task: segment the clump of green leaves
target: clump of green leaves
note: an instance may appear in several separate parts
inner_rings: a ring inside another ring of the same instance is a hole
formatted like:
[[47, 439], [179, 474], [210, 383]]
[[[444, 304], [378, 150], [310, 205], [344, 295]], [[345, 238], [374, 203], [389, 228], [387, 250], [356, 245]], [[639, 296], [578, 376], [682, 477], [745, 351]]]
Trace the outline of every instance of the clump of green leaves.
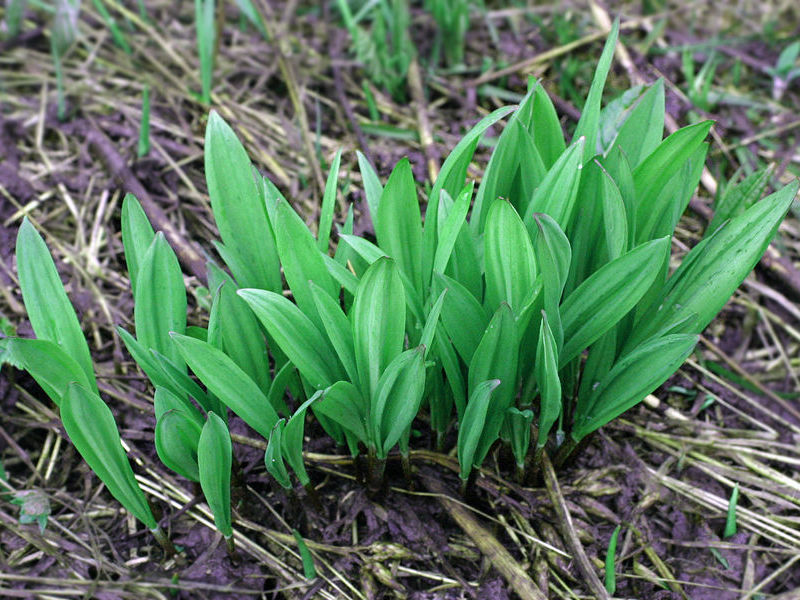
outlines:
[[[162, 234], [154, 231], [137, 200], [128, 195], [122, 208], [122, 238], [133, 291], [135, 335], [120, 327], [119, 335], [155, 388], [156, 448], [165, 465], [201, 485], [220, 532], [232, 541], [231, 473], [235, 466], [227, 423], [231, 410], [267, 441], [265, 468], [284, 489], [293, 488], [290, 470], [313, 498], [313, 484], [303, 461], [303, 442], [309, 412], [326, 433], [354, 456], [366, 453], [369, 488], [379, 490], [387, 457], [397, 446], [408, 468], [412, 424], [423, 409], [440, 448], [455, 427], [461, 478], [466, 482], [500, 440], [511, 447], [520, 479], [535, 471], [545, 452], [554, 452], [562, 462], [590, 434], [635, 405], [673, 374], [693, 349], [699, 336], [760, 258], [798, 191], [796, 181], [759, 201], [766, 180], [760, 174], [728, 187], [718, 204], [722, 217], [670, 273], [670, 240], [698, 182], [705, 158], [710, 122], [696, 123], [663, 139], [664, 91], [662, 82], [632, 90], [601, 109], [602, 90], [611, 64], [617, 32], [616, 25], [604, 50], [572, 141], [567, 142], [551, 100], [537, 82], [518, 105], [496, 110], [473, 127], [448, 156], [428, 195], [424, 221], [410, 163], [401, 159], [384, 185], [363, 155], [357, 156], [376, 240], [354, 236], [352, 206], [330, 252], [340, 155], [333, 162], [314, 232], [268, 179], [257, 173], [231, 127], [212, 111], [206, 131], [205, 164], [209, 195], [220, 238], [215, 246], [222, 261], [207, 263], [210, 310], [206, 326], [186, 326], [187, 296], [177, 258]], [[21, 228], [17, 252], [23, 295], [38, 340], [7, 340], [5, 354], [29, 371], [61, 409], [66, 430], [87, 461], [125, 506], [152, 529], [155, 523], [122, 451], [110, 411], [98, 395], [88, 348], [43, 242], [27, 220]], [[503, 119], [508, 119], [478, 186], [466, 178], [480, 137]], [[87, 420], [88, 410], [104, 416]]]

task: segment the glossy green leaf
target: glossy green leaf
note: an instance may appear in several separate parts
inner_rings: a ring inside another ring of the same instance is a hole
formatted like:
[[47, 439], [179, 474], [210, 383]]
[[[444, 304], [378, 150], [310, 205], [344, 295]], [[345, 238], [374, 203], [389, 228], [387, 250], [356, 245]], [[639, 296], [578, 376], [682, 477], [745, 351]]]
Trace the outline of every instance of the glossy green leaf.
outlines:
[[301, 484], [305, 486], [310, 483], [310, 479], [306, 471], [302, 454], [304, 433], [305, 429], [305, 418], [308, 408], [322, 396], [324, 390], [319, 390], [299, 406], [287, 423], [284, 429], [281, 443], [282, 447], [283, 457], [290, 466], [297, 476]]
[[621, 192], [608, 172], [600, 165], [601, 173], [600, 182], [601, 186], [599, 191], [603, 208], [603, 227], [605, 235], [606, 247], [609, 261], [615, 260], [626, 252], [629, 238], [628, 231], [628, 219], [625, 204]]
[[383, 190], [378, 208], [378, 222], [374, 227], [379, 246], [391, 257], [395, 259], [397, 265], [409, 279], [418, 293], [422, 293], [422, 230], [420, 210], [412, 171], [408, 159], [404, 158], [398, 162], [391, 174]]
[[369, 161], [360, 151], [356, 151], [360, 172], [362, 179], [366, 199], [373, 226], [376, 229], [376, 222], [378, 218], [378, 208], [381, 196], [383, 192], [383, 188], [377, 175], [374, 168]]
[[655, 83], [648, 87], [646, 91], [640, 96], [636, 104], [629, 112], [616, 137], [615, 145], [622, 150], [633, 168], [637, 166], [658, 147], [663, 137], [665, 107], [664, 80], [659, 78]]
[[215, 525], [226, 539], [232, 537], [230, 488], [232, 459], [232, 447], [229, 431], [223, 420], [211, 411], [202, 430], [198, 444], [198, 463], [200, 484], [204, 495], [214, 517]]
[[531, 430], [531, 425], [533, 418], [533, 413], [530, 409], [520, 410], [512, 406], [507, 411], [506, 419], [510, 435], [510, 443], [517, 467], [521, 469], [525, 467], [525, 462], [530, 444]]
[[420, 339], [419, 344], [424, 347], [427, 357], [427, 351], [431, 349], [434, 335], [436, 331], [447, 290], [446, 289], [440, 293], [428, 314]]
[[359, 385], [358, 372], [356, 363], [352, 328], [351, 323], [340, 307], [338, 301], [330, 297], [327, 293], [314, 283], [310, 281], [310, 289], [328, 338], [342, 363], [349, 378], [354, 384]]
[[313, 405], [314, 414], [321, 414], [340, 425], [344, 429], [350, 432], [361, 442], [368, 445], [368, 433], [366, 421], [366, 411], [365, 402], [356, 386], [347, 381], [339, 381], [326, 389], [321, 399]]
[[471, 293], [458, 282], [444, 275], [436, 274], [435, 293], [441, 293], [440, 290], [447, 290], [442, 308], [441, 321], [463, 361], [468, 364], [472, 357], [478, 345], [489, 322], [489, 317], [484, 309]]
[[24, 218], [18, 233], [16, 248], [17, 269], [22, 296], [29, 319], [37, 338], [50, 341], [59, 345], [83, 370], [92, 390], [97, 389], [92, 361], [87, 343], [76, 314], [66, 294], [51, 256], [44, 241], [28, 219]]
[[594, 389], [592, 394], [585, 403], [577, 403], [571, 435], [576, 442], [609, 422], [640, 402], [647, 394], [651, 393], [679, 368], [694, 348], [698, 339], [697, 335], [677, 334], [651, 340], [641, 345], [628, 354], [619, 359], [609, 373]]
[[602, 98], [602, 93], [610, 68], [619, 33], [619, 18], [615, 20], [597, 64], [591, 86], [573, 137], [574, 141], [584, 136], [585, 141], [583, 161], [586, 162], [597, 153], [597, 134], [599, 130], [600, 110]]
[[466, 386], [462, 372], [461, 365], [454, 347], [447, 335], [441, 323], [437, 326], [437, 332], [434, 336], [434, 345], [437, 358], [441, 363], [446, 375], [448, 385], [452, 393], [453, 399], [456, 406], [457, 414], [459, 420], [461, 419], [465, 409], [466, 403]]
[[292, 489], [290, 477], [283, 458], [282, 436], [285, 425], [285, 419], [280, 419], [275, 425], [269, 437], [265, 455], [265, 465], [267, 470], [272, 476], [283, 488], [288, 490]]
[[619, 321], [627, 312], [633, 308], [655, 279], [662, 261], [664, 248], [669, 246], [669, 238], [663, 238], [641, 245], [599, 269], [566, 298], [561, 307], [562, 322], [564, 330], [564, 344], [559, 357], [560, 367], [568, 363]]
[[800, 184], [793, 182], [759, 202], [740, 215], [734, 218], [692, 249], [672, 276], [668, 280], [659, 301], [653, 303], [652, 309], [639, 320], [640, 325], [636, 331], [636, 339], [641, 341], [667, 323], [675, 322], [683, 316], [697, 313], [697, 332], [702, 331], [720, 310], [762, 256], [797, 193]]
[[497, 310], [492, 318], [470, 363], [468, 381], [471, 396], [479, 383], [491, 379], [498, 379], [502, 382], [493, 395], [493, 402], [487, 417], [485, 426], [475, 454], [475, 464], [480, 465], [494, 442], [497, 438], [507, 410], [512, 405], [516, 393], [517, 371], [519, 348], [517, 327], [512, 311], [508, 305], [504, 303]]
[[136, 295], [136, 284], [140, 265], [155, 236], [154, 231], [147, 217], [138, 200], [133, 194], [127, 193], [124, 198], [121, 213], [121, 227], [124, 252], [133, 294]]
[[562, 229], [566, 229], [572, 216], [581, 178], [584, 150], [584, 140], [580, 137], [563, 153], [549, 170], [540, 184], [536, 189], [524, 215], [524, 221], [530, 232], [533, 225], [532, 221], [534, 213], [545, 213], [552, 217]]
[[167, 389], [174, 390], [178, 390], [192, 397], [207, 411], [215, 410], [222, 417], [222, 410], [218, 401], [202, 390], [198, 384], [182, 369], [178, 368], [175, 364], [155, 350], [151, 349], [150, 353], [158, 367], [160, 373], [166, 377], [170, 384]]
[[759, 200], [764, 191], [772, 173], [772, 169], [767, 167], [750, 174], [738, 184], [729, 184], [714, 206], [714, 215], [706, 230], [706, 237], [716, 231], [727, 219], [737, 216], [749, 208]]
[[187, 301], [183, 277], [177, 258], [162, 233], [158, 231], [139, 265], [134, 308], [137, 341], [146, 349], [154, 349], [168, 358], [176, 364], [183, 365], [180, 356], [170, 341], [169, 332], [184, 333], [186, 325]]
[[495, 379], [481, 382], [477, 385], [471, 394], [460, 422], [457, 446], [457, 452], [460, 469], [460, 476], [462, 480], [467, 480], [475, 462], [474, 457], [485, 426], [493, 391], [501, 384], [500, 380]]
[[177, 395], [166, 388], [161, 387], [157, 387], [155, 391], [153, 400], [154, 408], [154, 414], [157, 421], [167, 412], [173, 410], [181, 411], [185, 417], [191, 418], [201, 429], [206, 419], [201, 413], [186, 397]]
[[398, 441], [403, 433], [408, 429], [419, 410], [425, 388], [425, 374], [424, 351], [422, 346], [406, 351], [394, 358], [383, 372], [377, 384], [370, 412], [371, 425], [377, 445], [377, 456], [384, 459], [390, 450]]
[[560, 121], [552, 102], [544, 87], [537, 80], [533, 92], [533, 100], [531, 108], [532, 137], [546, 168], [550, 169], [555, 163], [565, 150], [566, 146]]
[[558, 349], [563, 345], [563, 330], [559, 308], [563, 292], [567, 279], [572, 258], [571, 248], [568, 239], [556, 221], [548, 215], [536, 213], [533, 217], [535, 229], [534, 252], [540, 267], [543, 289], [543, 306], [550, 318], [552, 331]]
[[208, 189], [215, 220], [223, 243], [235, 261], [235, 266], [226, 260], [238, 284], [244, 287], [256, 287], [271, 290], [281, 290], [280, 268], [273, 235], [247, 153], [231, 128], [213, 109], [209, 116], [205, 137], [205, 170]]
[[561, 413], [562, 407], [562, 388], [558, 370], [558, 350], [556, 340], [550, 328], [546, 311], [543, 311], [538, 345], [536, 354], [535, 371], [536, 379], [539, 385], [540, 399], [537, 447], [542, 448], [546, 443], [549, 432]]
[[203, 426], [180, 410], [173, 409], [166, 412], [157, 419], [155, 430], [155, 446], [159, 457], [163, 464], [176, 473], [191, 481], [200, 482], [200, 477], [198, 467], [198, 446]]
[[192, 370], [210, 391], [254, 429], [264, 437], [268, 437], [278, 417], [268, 400], [255, 383], [226, 355], [205, 342], [183, 335], [173, 333], [172, 338], [181, 355]]
[[73, 444], [89, 466], [105, 485], [111, 494], [132, 514], [151, 530], [155, 530], [158, 526], [145, 496], [137, 482], [127, 457], [122, 447], [121, 440], [111, 411], [98, 395], [77, 383], [70, 383], [59, 407], [63, 425]]
[[293, 529], [292, 532], [295, 539], [298, 545], [298, 549], [303, 567], [304, 575], [306, 579], [311, 580], [315, 579], [317, 577], [317, 573], [312, 555], [300, 533], [297, 529]]
[[344, 370], [340, 365], [333, 349], [323, 335], [308, 317], [290, 301], [279, 294], [264, 290], [240, 289], [237, 293], [248, 303], [255, 314], [279, 346], [301, 373], [315, 389], [322, 389], [339, 380], [344, 378]]
[[493, 312], [504, 302], [517, 312], [528, 302], [537, 271], [533, 248], [526, 227], [513, 207], [507, 200], [499, 199], [492, 204], [487, 217], [484, 238], [484, 256], [486, 279], [486, 291], [485, 306]]
[[285, 278], [292, 292], [296, 304], [318, 329], [322, 329], [323, 324], [318, 312], [308, 282], [313, 281], [333, 298], [338, 296], [338, 287], [329, 275], [327, 267], [312, 235], [303, 221], [286, 202], [281, 201], [276, 208], [275, 229], [277, 246]]
[[[439, 207], [439, 217], [442, 221], [438, 236], [438, 244], [435, 252], [433, 268], [434, 273], [444, 273], [449, 262], [459, 234], [466, 223], [466, 218], [469, 208], [474, 186], [471, 184], [466, 186], [459, 194], [449, 211], [444, 211], [442, 206]], [[449, 196], [446, 190], [442, 190], [442, 199], [440, 206]]]
[[62, 398], [71, 382], [76, 382], [88, 389], [92, 389], [93, 383], [88, 380], [85, 373], [78, 363], [73, 359], [56, 343], [45, 339], [33, 339], [11, 338], [7, 340], [5, 359], [12, 364], [27, 371], [57, 406], [61, 404]]
[[338, 149], [332, 162], [327, 179], [320, 211], [320, 217], [317, 241], [317, 246], [322, 254], [327, 254], [336, 201], [337, 186], [342, 150]]
[[350, 315], [352, 326], [356, 366], [359, 374], [358, 379], [363, 397], [373, 398], [377, 390], [379, 378], [390, 362], [402, 351], [405, 334], [405, 316], [404, 287], [394, 261], [387, 258], [382, 258], [373, 263], [361, 279]]

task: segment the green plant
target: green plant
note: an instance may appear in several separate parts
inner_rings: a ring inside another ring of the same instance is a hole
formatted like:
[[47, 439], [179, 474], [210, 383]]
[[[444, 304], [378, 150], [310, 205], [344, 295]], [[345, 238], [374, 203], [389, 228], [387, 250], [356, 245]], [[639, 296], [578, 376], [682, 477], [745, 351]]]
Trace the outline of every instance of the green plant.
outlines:
[[142, 94], [142, 112], [137, 150], [137, 155], [140, 159], [144, 157], [150, 152], [150, 89], [149, 85], [145, 85]]
[[[232, 541], [229, 485], [234, 463], [227, 426], [229, 409], [268, 441], [264, 465], [281, 487], [292, 488], [288, 465], [313, 499], [314, 491], [301, 452], [309, 408], [323, 430], [355, 456], [367, 451], [367, 483], [373, 492], [380, 487], [388, 454], [397, 445], [409, 476], [411, 426], [424, 407], [440, 447], [451, 427], [458, 427], [457, 452], [464, 486], [500, 439], [512, 448], [519, 478], [534, 472], [549, 451], [562, 463], [590, 434], [635, 405], [673, 374], [695, 346], [698, 334], [713, 319], [762, 254], [798, 191], [797, 181], [758, 201], [764, 182], [758, 177], [730, 185], [718, 207], [725, 215], [670, 273], [670, 239], [701, 175], [710, 121], [691, 125], [663, 139], [664, 89], [660, 83], [625, 94], [601, 110], [601, 98], [617, 35], [616, 25], [602, 54], [572, 142], [567, 144], [554, 108], [544, 89], [535, 82], [518, 106], [499, 109], [482, 119], [449, 154], [429, 192], [424, 221], [409, 161], [399, 161], [384, 186], [366, 158], [357, 155], [376, 242], [353, 235], [352, 211], [339, 232], [335, 250], [330, 254], [339, 154], [332, 162], [315, 234], [268, 179], [258, 175], [231, 127], [212, 111], [206, 128], [205, 169], [212, 209], [221, 240], [215, 244], [224, 265], [208, 262], [210, 309], [207, 326], [186, 326], [187, 296], [178, 260], [163, 235], [154, 231], [136, 198], [127, 196], [122, 207], [122, 237], [134, 298], [135, 336], [120, 327], [119, 336], [155, 387], [156, 448], [164, 464], [188, 478], [200, 482], [221, 533]], [[154, 524], [122, 450], [109, 410], [98, 396], [87, 346], [43, 242], [26, 220], [19, 232], [18, 259], [24, 299], [38, 340], [8, 339], [4, 353], [30, 372], [61, 409], [68, 434], [114, 495], [149, 526]], [[478, 188], [465, 180], [477, 145], [488, 128], [508, 117]], [[80, 410], [102, 412], [102, 425], [80, 422]]]
[[468, 0], [426, 0], [425, 5], [435, 20], [438, 28], [437, 39], [439, 46], [443, 48], [445, 57], [448, 65], [455, 66], [463, 63], [466, 35], [469, 25], [469, 14], [470, 4]]
[[195, 22], [200, 70], [201, 88], [200, 99], [203, 104], [209, 105], [211, 101], [211, 89], [216, 50], [217, 36], [215, 16], [216, 0], [195, 0]]

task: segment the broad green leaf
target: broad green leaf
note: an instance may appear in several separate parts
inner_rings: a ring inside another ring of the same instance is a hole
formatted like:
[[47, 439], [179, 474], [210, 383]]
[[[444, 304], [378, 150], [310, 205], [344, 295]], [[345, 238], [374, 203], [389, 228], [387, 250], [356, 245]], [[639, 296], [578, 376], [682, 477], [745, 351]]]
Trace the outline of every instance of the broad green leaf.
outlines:
[[377, 384], [370, 412], [370, 419], [379, 458], [385, 458], [390, 450], [398, 441], [403, 433], [408, 429], [419, 410], [425, 388], [424, 348], [418, 347], [404, 352], [393, 359], [383, 372]]
[[319, 249], [323, 254], [327, 254], [336, 201], [337, 185], [342, 150], [340, 148], [336, 153], [331, 165], [327, 179], [320, 211], [320, 217], [318, 233], [317, 245]]
[[508, 409], [506, 417], [510, 437], [510, 441], [516, 464], [519, 469], [523, 469], [530, 444], [531, 428], [531, 424], [534, 416], [532, 411], [528, 409], [521, 411], [513, 406]]
[[375, 225], [375, 231], [379, 246], [391, 257], [395, 259], [397, 265], [405, 274], [418, 292], [422, 294], [422, 230], [421, 217], [413, 175], [408, 158], [403, 158], [394, 168], [383, 190], [378, 208], [378, 221]]
[[305, 486], [310, 483], [310, 479], [306, 471], [302, 454], [305, 425], [305, 418], [308, 408], [322, 396], [324, 390], [319, 390], [299, 406], [287, 423], [284, 429], [281, 444], [283, 456], [297, 476], [301, 484]]
[[507, 410], [512, 405], [517, 389], [517, 369], [519, 350], [517, 329], [513, 313], [509, 306], [503, 302], [494, 314], [469, 365], [469, 387], [471, 395], [479, 383], [491, 379], [498, 379], [502, 382], [493, 395], [493, 402], [488, 414], [483, 432], [475, 454], [475, 463], [479, 467], [498, 435]]
[[560, 121], [550, 98], [543, 86], [537, 81], [534, 88], [531, 110], [532, 137], [546, 168], [550, 169], [562, 154], [566, 147]]
[[264, 459], [266, 468], [270, 474], [284, 489], [291, 490], [292, 488], [290, 477], [283, 458], [282, 436], [285, 425], [285, 419], [280, 419], [275, 425], [269, 437]]
[[564, 287], [566, 283], [572, 258], [569, 241], [564, 233], [555, 220], [546, 214], [533, 214], [533, 220], [535, 228], [534, 253], [541, 269], [541, 274], [543, 289], [543, 301], [544, 309], [550, 317], [552, 325], [552, 331], [558, 349], [563, 345], [563, 330], [559, 308]]
[[168, 358], [176, 364], [182, 365], [179, 353], [169, 340], [169, 332], [184, 333], [186, 325], [187, 302], [183, 276], [177, 258], [162, 233], [158, 231], [139, 265], [134, 308], [137, 341], [146, 349], [154, 349]]
[[539, 414], [537, 448], [543, 448], [547, 441], [547, 436], [562, 410], [562, 388], [558, 372], [558, 350], [556, 340], [549, 326], [546, 311], [543, 311], [536, 356], [535, 371], [540, 393], [540, 407]]
[[600, 179], [601, 186], [599, 190], [603, 208], [603, 227], [605, 235], [606, 247], [609, 261], [615, 260], [626, 252], [629, 238], [628, 231], [628, 219], [625, 204], [619, 189], [609, 173], [599, 164], [602, 175]]
[[198, 445], [203, 426], [180, 410], [173, 409], [166, 412], [157, 419], [155, 430], [155, 446], [159, 457], [163, 464], [176, 473], [191, 481], [200, 482], [200, 477], [198, 467]]
[[200, 428], [204, 425], [205, 419], [198, 409], [185, 397], [177, 395], [166, 388], [161, 387], [157, 387], [153, 398], [154, 412], [157, 422], [165, 414], [169, 411], [174, 410], [181, 411], [185, 417], [191, 418]]
[[664, 80], [660, 78], [640, 96], [636, 104], [629, 112], [616, 137], [615, 146], [619, 147], [625, 154], [632, 168], [636, 167], [655, 150], [662, 140], [663, 135], [665, 108]]
[[308, 282], [313, 281], [333, 298], [338, 297], [338, 287], [329, 275], [327, 267], [312, 235], [303, 221], [286, 202], [280, 201], [276, 209], [275, 228], [276, 242], [285, 278], [292, 292], [296, 304], [318, 329], [322, 329], [323, 324], [316, 307]]
[[207, 343], [181, 334], [173, 333], [172, 338], [181, 355], [192, 370], [211, 392], [261, 435], [266, 438], [278, 420], [278, 416], [261, 390], [227, 355]]
[[[442, 221], [438, 236], [439, 241], [435, 251], [433, 273], [444, 273], [449, 262], [457, 239], [465, 224], [474, 185], [470, 184], [463, 189], [449, 210], [445, 213], [442, 206], [439, 207], [439, 217]], [[445, 189], [441, 191], [442, 197], [440, 204], [450, 197]]]
[[[345, 266], [341, 264], [329, 256], [323, 255], [323, 259], [330, 275], [335, 280], [337, 284], [343, 287], [349, 294], [354, 295], [357, 288], [359, 279]], [[340, 242], [337, 248], [337, 251], [347, 245], [346, 242], [342, 242], [341, 239], [345, 234], [340, 234]]]
[[136, 293], [136, 284], [140, 265], [155, 236], [153, 229], [137, 198], [133, 194], [127, 193], [123, 201], [121, 215], [121, 224], [123, 247], [131, 285], [134, 297]]
[[264, 290], [240, 289], [237, 293], [248, 303], [255, 314], [279, 346], [301, 373], [315, 389], [323, 389], [344, 377], [344, 371], [339, 362], [332, 347], [313, 323], [297, 306], [281, 295]]
[[157, 529], [158, 525], [145, 496], [137, 482], [127, 457], [122, 447], [121, 440], [111, 411], [104, 401], [95, 393], [77, 383], [70, 383], [59, 407], [63, 425], [73, 444], [89, 466], [105, 485], [113, 496], [151, 531]]
[[447, 383], [452, 393], [457, 412], [458, 419], [460, 420], [464, 412], [466, 404], [466, 387], [460, 364], [454, 346], [446, 334], [445, 330], [441, 324], [437, 328], [437, 332], [434, 336], [434, 342], [436, 354], [438, 359], [441, 363], [447, 377]]
[[435, 334], [447, 290], [445, 289], [439, 296], [433, 305], [429, 313], [424, 326], [419, 343], [425, 350], [425, 354], [427, 357], [427, 352], [431, 349], [433, 338]]
[[475, 462], [474, 457], [485, 426], [493, 391], [501, 384], [500, 380], [494, 379], [479, 383], [471, 394], [462, 418], [459, 424], [459, 430], [457, 446], [457, 451], [460, 468], [460, 476], [462, 480], [467, 480]]
[[584, 437], [609, 422], [640, 402], [645, 396], [653, 391], [678, 369], [694, 348], [698, 339], [698, 335], [678, 334], [648, 341], [617, 361], [613, 368], [595, 388], [587, 401], [576, 406], [573, 428], [571, 434], [575, 441], [579, 441]]
[[155, 356], [141, 345], [128, 331], [121, 327], [117, 327], [117, 332], [125, 345], [128, 351], [141, 370], [145, 373], [151, 382], [156, 387], [163, 387], [168, 389], [173, 393], [177, 395], [188, 393], [173, 382], [173, 380], [164, 372]]
[[19, 368], [25, 369], [57, 406], [61, 404], [62, 398], [71, 382], [76, 382], [88, 389], [93, 388], [93, 383], [88, 380], [82, 368], [57, 343], [43, 339], [33, 339], [9, 338], [6, 344], [6, 360]]
[[271, 290], [281, 290], [280, 266], [273, 235], [247, 153], [231, 128], [213, 109], [209, 116], [205, 137], [205, 172], [213, 213], [222, 241], [235, 262], [236, 267], [226, 260], [238, 284], [244, 287], [256, 287]]
[[368, 434], [366, 420], [365, 402], [356, 386], [347, 381], [339, 381], [326, 389], [321, 399], [313, 405], [314, 414], [320, 414], [337, 423], [344, 429], [350, 432], [361, 442], [368, 445]]
[[645, 230], [645, 226], [650, 214], [654, 209], [653, 202], [667, 183], [681, 168], [703, 142], [713, 124], [712, 120], [682, 128], [668, 137], [648, 156], [634, 169], [633, 174], [637, 200], [637, 235], [641, 239], [641, 231]]
[[[205, 411], [215, 411], [222, 416], [222, 408], [217, 400], [213, 398], [202, 390], [198, 384], [183, 369], [178, 368], [174, 363], [159, 353], [151, 348], [150, 353], [158, 367], [159, 372], [165, 376], [171, 385], [166, 389], [175, 390], [179, 390], [195, 399], [202, 406]], [[181, 359], [182, 367], [185, 363]]]
[[[498, 108], [476, 124], [458, 143], [444, 162], [428, 198], [439, 199], [442, 188], [446, 190], [451, 197], [455, 197], [463, 188], [468, 168], [478, 143], [488, 128], [493, 125], [513, 111], [515, 106]], [[433, 271], [433, 266], [436, 249], [438, 245], [438, 202], [428, 202], [426, 213], [426, 224], [423, 235], [423, 281], [429, 281]]]
[[258, 322], [246, 302], [237, 296], [233, 280], [228, 280], [219, 289], [219, 328], [222, 344], [222, 349], [258, 386], [266, 394], [270, 388], [269, 365], [266, 342], [261, 332]]
[[288, 414], [289, 410], [286, 404], [285, 399], [286, 390], [296, 373], [296, 369], [293, 363], [287, 361], [278, 371], [272, 381], [268, 394], [269, 403], [278, 414]]
[[603, 207], [600, 192], [602, 188], [602, 174], [599, 162], [591, 160], [584, 165], [572, 221], [569, 227], [565, 230], [571, 245], [572, 257], [569, 276], [565, 288], [566, 297], [598, 268], [604, 264], [603, 258], [605, 242], [603, 230]]
[[97, 389], [92, 361], [86, 341], [76, 314], [66, 294], [51, 256], [44, 241], [28, 219], [24, 218], [17, 237], [16, 253], [18, 276], [23, 299], [27, 313], [36, 337], [56, 343], [81, 367], [90, 383], [89, 389], [93, 390]]
[[227, 539], [233, 535], [231, 520], [230, 485], [232, 461], [232, 447], [229, 431], [223, 420], [211, 411], [203, 428], [199, 439], [197, 452], [198, 456], [199, 478], [203, 493], [214, 517], [216, 527], [223, 535]]
[[532, 220], [535, 213], [545, 213], [552, 217], [562, 229], [566, 229], [571, 219], [580, 183], [584, 150], [584, 140], [580, 138], [563, 152], [555, 163], [549, 170], [534, 192], [531, 200], [528, 204], [524, 216], [524, 221], [530, 232], [533, 226]]
[[669, 245], [669, 238], [661, 238], [641, 245], [599, 269], [566, 298], [561, 307], [562, 322], [564, 330], [564, 344], [559, 357], [559, 365], [563, 366], [576, 357], [631, 310], [654, 281], [663, 257], [664, 247]]
[[377, 227], [376, 222], [378, 218], [378, 208], [381, 196], [383, 192], [383, 187], [374, 169], [366, 157], [360, 151], [356, 151], [360, 172], [362, 179], [366, 199], [374, 230]]
[[356, 365], [352, 327], [350, 322], [340, 307], [338, 301], [330, 297], [327, 293], [314, 283], [310, 281], [310, 287], [317, 310], [322, 320], [328, 338], [342, 363], [349, 378], [355, 385], [359, 385], [358, 372]]
[[706, 229], [706, 237], [716, 231], [727, 219], [737, 216], [757, 202], [762, 195], [772, 173], [772, 168], [768, 167], [752, 173], [738, 184], [730, 184], [715, 204], [715, 209], [713, 218]]
[[697, 313], [697, 332], [702, 331], [720, 310], [762, 256], [797, 193], [800, 184], [793, 182], [767, 197], [721, 227], [716, 232], [692, 249], [684, 259], [681, 265], [669, 279], [658, 301], [654, 302], [650, 311], [642, 316], [635, 331], [637, 340], [642, 340], [667, 323], [675, 322], [684, 316]]
[[467, 365], [471, 360], [474, 352], [478, 345], [489, 322], [489, 318], [485, 310], [469, 291], [456, 281], [444, 275], [436, 274], [435, 287], [435, 294], [447, 290], [442, 308], [441, 319], [443, 325], [459, 354]]
[[355, 359], [362, 395], [367, 398], [374, 398], [378, 385], [378, 380], [390, 362], [402, 351], [405, 334], [405, 316], [404, 287], [394, 261], [387, 258], [382, 258], [373, 263], [361, 279], [350, 315], [352, 326]]
[[599, 130], [600, 109], [602, 98], [602, 93], [610, 68], [619, 32], [619, 19], [616, 18], [605, 44], [601, 55], [598, 61], [592, 83], [573, 137], [574, 141], [585, 136], [583, 161], [587, 162], [597, 151], [597, 134]]
[[536, 275], [537, 269], [532, 244], [526, 228], [513, 206], [506, 200], [498, 199], [492, 205], [488, 213], [484, 238], [484, 256], [486, 279], [486, 296], [484, 304], [489, 310], [494, 311], [504, 302], [517, 312], [528, 302]]

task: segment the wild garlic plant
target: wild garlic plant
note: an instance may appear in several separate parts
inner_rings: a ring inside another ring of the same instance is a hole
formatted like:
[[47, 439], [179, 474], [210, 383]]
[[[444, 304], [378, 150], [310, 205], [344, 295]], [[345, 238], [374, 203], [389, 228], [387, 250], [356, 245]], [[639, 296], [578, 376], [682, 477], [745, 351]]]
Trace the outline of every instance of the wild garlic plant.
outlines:
[[[423, 409], [441, 449], [455, 427], [461, 479], [466, 483], [500, 439], [511, 447], [520, 477], [535, 472], [544, 452], [555, 452], [560, 462], [593, 432], [637, 404], [675, 372], [692, 351], [700, 333], [717, 314], [766, 249], [798, 190], [797, 181], [760, 200], [767, 178], [762, 172], [728, 187], [717, 204], [718, 215], [700, 242], [670, 271], [671, 238], [699, 180], [705, 159], [710, 121], [686, 127], [663, 139], [664, 83], [633, 88], [601, 109], [601, 96], [617, 37], [616, 24], [604, 49], [577, 128], [568, 144], [548, 93], [536, 82], [519, 105], [496, 110], [473, 127], [447, 157], [428, 195], [424, 220], [409, 161], [401, 159], [384, 185], [363, 155], [357, 155], [375, 241], [354, 235], [352, 206], [330, 252], [341, 154], [332, 161], [315, 235], [271, 181], [257, 173], [231, 127], [212, 111], [206, 128], [205, 169], [212, 210], [221, 239], [214, 244], [222, 263], [208, 263], [208, 284], [212, 299], [207, 326], [186, 325], [187, 296], [178, 260], [162, 234], [154, 231], [136, 199], [128, 195], [122, 207], [122, 236], [133, 293], [135, 334], [118, 329], [127, 349], [153, 384], [156, 450], [167, 467], [200, 484], [222, 535], [232, 541], [230, 494], [232, 451], [227, 425], [230, 410], [266, 440], [265, 468], [284, 489], [293, 487], [287, 464], [313, 497], [302, 453], [308, 411], [328, 435], [356, 456], [366, 452], [368, 487], [379, 489], [387, 458], [396, 446], [409, 472], [411, 427]], [[61, 410], [65, 429], [87, 462], [128, 510], [163, 538], [125, 456], [110, 411], [98, 394], [89, 350], [43, 241], [26, 219], [20, 230], [17, 253], [23, 297], [38, 340], [9, 340], [3, 354], [30, 373]], [[478, 187], [466, 175], [483, 134], [507, 119]]]

